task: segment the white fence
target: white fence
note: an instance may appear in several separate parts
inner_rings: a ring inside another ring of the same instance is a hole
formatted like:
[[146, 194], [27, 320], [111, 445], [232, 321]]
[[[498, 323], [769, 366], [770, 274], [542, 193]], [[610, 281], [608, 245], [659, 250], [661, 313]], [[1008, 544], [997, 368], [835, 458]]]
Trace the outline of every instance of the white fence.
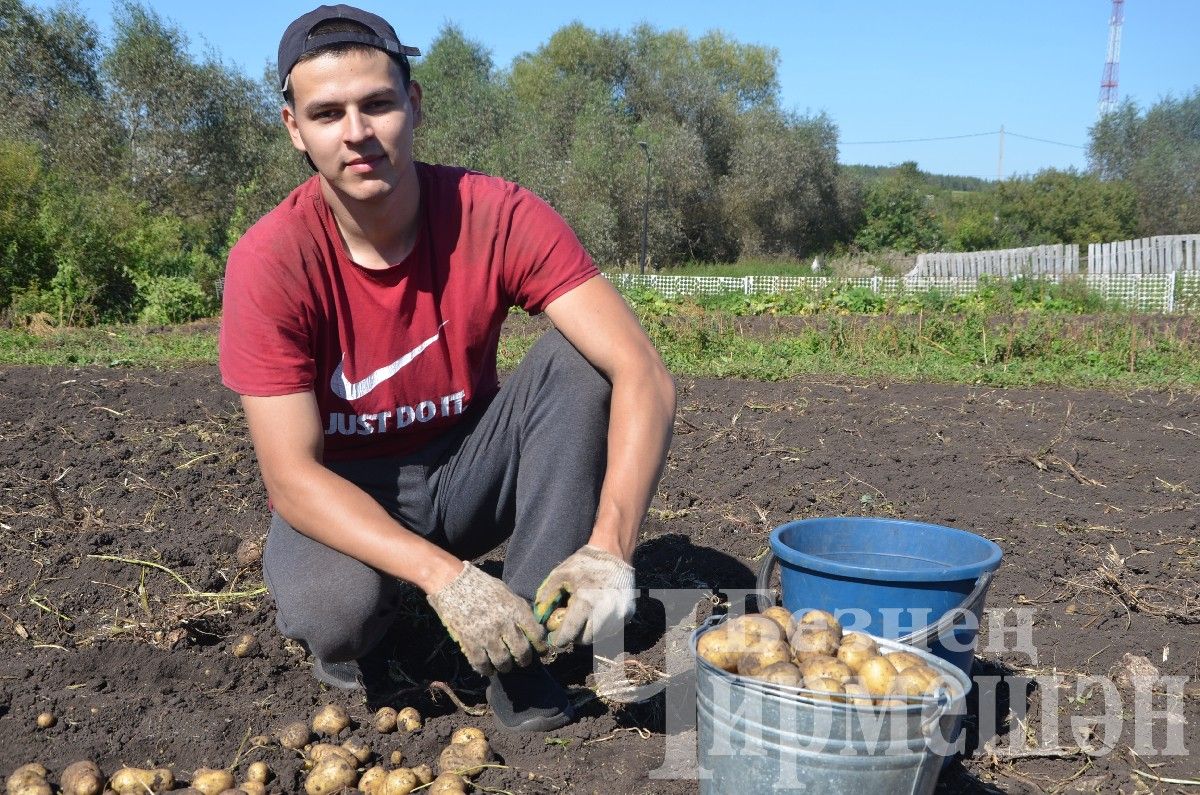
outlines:
[[1088, 244], [1088, 272], [1096, 274], [1164, 274], [1177, 271], [1194, 271], [1200, 269], [1200, 235], [1170, 235], [1107, 243]]
[[[689, 295], [695, 296], [729, 294], [770, 294], [801, 289], [817, 294], [836, 288], [866, 288], [885, 297], [936, 290], [948, 296], [958, 297], [973, 293], [979, 288], [980, 277], [939, 277], [923, 276], [850, 278], [763, 276], [727, 277], [645, 274], [616, 272], [604, 274], [620, 289], [651, 289], [667, 298]], [[1162, 274], [1123, 274], [1045, 275], [1046, 281], [1061, 282], [1072, 278], [1081, 280], [1086, 287], [1117, 306], [1145, 313], [1169, 313], [1200, 312], [1200, 270]]]
[[984, 275], [1011, 276], [1025, 275], [1040, 276], [1069, 275], [1080, 272], [1080, 252], [1078, 246], [1058, 244], [1022, 248], [968, 252], [940, 253], [927, 253], [919, 254], [914, 268], [908, 272], [907, 276], [952, 277], [978, 277]]

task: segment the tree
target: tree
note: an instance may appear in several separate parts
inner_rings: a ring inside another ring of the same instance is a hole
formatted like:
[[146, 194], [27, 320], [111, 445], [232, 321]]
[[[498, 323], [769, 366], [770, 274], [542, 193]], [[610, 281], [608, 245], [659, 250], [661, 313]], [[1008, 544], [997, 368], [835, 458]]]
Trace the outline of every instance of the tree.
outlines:
[[1092, 128], [1089, 149], [1089, 162], [1094, 172], [1104, 180], [1127, 180], [1136, 195], [1139, 233], [1145, 235], [1193, 233], [1200, 229], [1200, 90], [1195, 90], [1181, 100], [1169, 97], [1159, 101], [1142, 115], [1133, 101], [1126, 101], [1115, 111], [1104, 116]]
[[891, 249], [905, 253], [940, 250], [944, 242], [944, 233], [938, 217], [929, 205], [916, 162], [909, 161], [901, 164], [896, 173], [884, 178], [869, 188], [864, 203], [865, 224], [857, 233], [854, 241], [868, 251]]

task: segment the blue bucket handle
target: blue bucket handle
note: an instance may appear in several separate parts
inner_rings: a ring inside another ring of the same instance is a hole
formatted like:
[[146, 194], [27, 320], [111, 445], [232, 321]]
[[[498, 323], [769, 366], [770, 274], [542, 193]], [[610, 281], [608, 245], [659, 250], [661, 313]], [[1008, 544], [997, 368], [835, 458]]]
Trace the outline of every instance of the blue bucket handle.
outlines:
[[[951, 623], [956, 625], [959, 620], [968, 610], [960, 605], [978, 604], [981, 596], [990, 586], [994, 572], [981, 573], [971, 592], [961, 603], [935, 622], [897, 640], [902, 643], [927, 648], [930, 640], [945, 629], [944, 623], [948, 617]], [[754, 599], [758, 612], [763, 612], [766, 608], [775, 604], [776, 594], [769, 584], [770, 577], [779, 559], [769, 547], [757, 571]]]

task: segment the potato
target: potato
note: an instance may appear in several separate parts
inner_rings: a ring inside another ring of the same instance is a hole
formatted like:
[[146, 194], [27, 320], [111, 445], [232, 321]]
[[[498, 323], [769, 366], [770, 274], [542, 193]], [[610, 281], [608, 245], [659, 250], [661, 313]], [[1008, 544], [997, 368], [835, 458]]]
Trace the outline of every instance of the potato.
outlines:
[[434, 779], [433, 769], [427, 764], [422, 764], [411, 768], [413, 772], [416, 775], [421, 785], [429, 785]]
[[851, 704], [858, 706], [872, 706], [873, 701], [869, 693], [865, 687], [855, 680], [843, 684], [844, 691], [847, 695], [846, 701]]
[[889, 693], [897, 674], [896, 670], [886, 657], [878, 656], [865, 660], [858, 672], [858, 676], [861, 683], [873, 696], [883, 696]]
[[6, 792], [10, 795], [52, 795], [52, 789], [46, 779], [48, 773], [47, 769], [39, 763], [29, 763], [19, 767], [9, 775], [6, 781]]
[[397, 715], [397, 726], [407, 732], [412, 732], [422, 729], [423, 721], [421, 714], [412, 706], [401, 709]]
[[492, 757], [491, 750], [486, 740], [481, 735], [463, 742], [453, 742], [441, 752], [438, 762], [438, 774], [449, 772], [470, 777], [478, 776]]
[[329, 757], [341, 758], [355, 768], [359, 765], [359, 760], [352, 752], [342, 747], [326, 743], [316, 743], [309, 748], [306, 755], [307, 767], [314, 769]]
[[311, 736], [310, 730], [306, 724], [302, 722], [294, 722], [282, 728], [278, 733], [279, 742], [281, 746], [293, 750], [299, 750], [309, 743]]
[[216, 795], [249, 795], [244, 790], [237, 788], [232, 787], [221, 791]]
[[784, 638], [790, 637], [794, 633], [796, 623], [790, 612], [786, 608], [779, 606], [772, 606], [761, 612], [762, 616], [773, 621], [779, 626], [783, 633]]
[[247, 795], [266, 795], [267, 791], [266, 784], [261, 782], [253, 781], [245, 781], [239, 784], [238, 790]]
[[246, 567], [255, 564], [261, 559], [263, 548], [261, 541], [257, 539], [248, 539], [242, 541], [238, 546], [235, 552], [235, 560], [240, 567]]
[[791, 648], [787, 642], [782, 640], [765, 641], [765, 642], [740, 656], [737, 665], [737, 673], [744, 675], [749, 675], [756, 670], [780, 662], [790, 662], [792, 658]]
[[945, 681], [938, 672], [928, 665], [922, 663], [907, 667], [900, 671], [893, 683], [891, 692], [896, 695], [911, 696], [919, 696], [932, 695]]
[[803, 677], [799, 669], [793, 663], [785, 661], [772, 664], [751, 672], [751, 676], [757, 679], [774, 684], [795, 687], [800, 687], [803, 683]]
[[466, 787], [464, 779], [460, 776], [452, 773], [444, 773], [433, 780], [432, 784], [428, 790], [429, 795], [465, 795], [466, 791]]
[[36, 725], [38, 729], [45, 729], [53, 727], [57, 722], [56, 716], [52, 713], [47, 711], [38, 714], [36, 718]]
[[558, 607], [548, 616], [545, 622], [545, 627], [548, 632], [556, 632], [560, 629], [567, 614], [567, 607]]
[[387, 772], [385, 768], [379, 764], [367, 770], [362, 776], [357, 785], [358, 789], [367, 795], [380, 795]]
[[790, 641], [797, 662], [802, 663], [807, 660], [816, 657], [831, 657], [835, 655], [838, 648], [838, 635], [830, 628], [805, 628], [812, 625], [800, 625]]
[[370, 747], [361, 741], [353, 738], [344, 741], [340, 747], [352, 754], [357, 760], [359, 765], [366, 764], [371, 758], [373, 753]]
[[260, 649], [259, 643], [256, 637], [252, 634], [247, 633], [239, 636], [230, 647], [234, 657], [243, 658], [257, 654]]
[[779, 625], [774, 621], [761, 615], [751, 615], [740, 616], [726, 623], [726, 630], [735, 643], [742, 645], [744, 649], [758, 645], [765, 641], [780, 640], [785, 638]]
[[396, 731], [397, 727], [397, 711], [388, 705], [379, 709], [375, 714], [373, 721], [374, 727], [379, 733], [388, 734]]
[[392, 751], [390, 755], [390, 762], [393, 767], [397, 767], [402, 765], [404, 758], [403, 752], [397, 749]]
[[854, 672], [858, 672], [865, 661], [878, 655], [874, 644], [869, 646], [863, 643], [850, 643], [842, 642], [837, 651], [837, 659]]
[[255, 782], [264, 784], [269, 781], [271, 772], [269, 767], [265, 761], [256, 761], [248, 765], [245, 776], [247, 781]]
[[230, 771], [205, 768], [200, 768], [192, 775], [191, 787], [207, 795], [218, 795], [223, 791], [234, 787], [235, 779]]
[[798, 623], [801, 626], [810, 626], [816, 628], [828, 629], [833, 631], [839, 642], [843, 633], [842, 626], [830, 612], [822, 610], [809, 610], [800, 616]]
[[320, 761], [317, 765], [308, 775], [305, 781], [305, 792], [309, 795], [329, 795], [354, 786], [358, 780], [357, 772], [354, 766], [344, 758], [331, 754]]
[[60, 779], [60, 787], [63, 795], [99, 795], [103, 788], [103, 777], [100, 770], [96, 764], [89, 760], [82, 760], [73, 763], [64, 770]]
[[830, 657], [813, 657], [805, 661], [800, 668], [806, 680], [810, 678], [817, 679], [830, 679], [842, 683], [850, 679], [854, 673], [846, 664]]
[[153, 793], [167, 792], [174, 787], [175, 781], [173, 773], [168, 768], [142, 769], [125, 767], [113, 774], [109, 782], [109, 788], [119, 795], [144, 795], [148, 792]]
[[843, 635], [841, 642], [841, 646], [850, 645], [861, 645], [870, 648], [873, 652], [878, 653], [878, 647], [876, 641], [867, 634], [856, 632], [850, 632]]
[[811, 690], [821, 691], [810, 695], [811, 699], [832, 702], [839, 702], [845, 700], [836, 696], [845, 692], [841, 683], [835, 680], [817, 677], [810, 679], [805, 677], [805, 687]]
[[315, 714], [312, 723], [312, 730], [317, 733], [335, 737], [349, 726], [349, 717], [347, 711], [339, 705], [333, 704], [327, 704]]
[[387, 773], [378, 795], [409, 795], [416, 787], [420, 786], [420, 781], [411, 769], [405, 768], [397, 768]]
[[744, 650], [741, 645], [737, 644], [724, 627], [719, 627], [701, 634], [697, 642], [697, 651], [700, 657], [716, 667], [729, 672], [736, 672], [739, 659]]
[[476, 739], [482, 739], [486, 740], [486, 734], [480, 729], [473, 726], [466, 726], [458, 729], [451, 734], [450, 744], [464, 744], [472, 741]]
[[907, 668], [916, 665], [925, 665], [924, 661], [918, 656], [909, 652], [901, 651], [887, 653], [885, 656], [892, 664], [899, 673]]

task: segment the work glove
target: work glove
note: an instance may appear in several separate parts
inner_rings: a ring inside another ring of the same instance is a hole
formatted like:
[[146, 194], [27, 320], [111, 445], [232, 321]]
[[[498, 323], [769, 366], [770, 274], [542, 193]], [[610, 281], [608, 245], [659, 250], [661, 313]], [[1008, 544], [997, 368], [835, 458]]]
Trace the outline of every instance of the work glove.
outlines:
[[587, 545], [574, 553], [552, 570], [535, 594], [534, 615], [543, 624], [564, 597], [568, 597], [567, 612], [559, 629], [549, 635], [548, 639], [552, 646], [562, 647], [575, 642], [590, 644], [601, 638], [614, 634], [620, 630], [635, 608], [634, 569], [622, 559], [597, 547]]
[[452, 639], [459, 645], [472, 668], [484, 676], [511, 671], [514, 664], [524, 667], [533, 662], [535, 654], [547, 651], [544, 627], [535, 620], [528, 604], [508, 588], [502, 581], [487, 574], [466, 561], [462, 572], [452, 581], [427, 597]]

